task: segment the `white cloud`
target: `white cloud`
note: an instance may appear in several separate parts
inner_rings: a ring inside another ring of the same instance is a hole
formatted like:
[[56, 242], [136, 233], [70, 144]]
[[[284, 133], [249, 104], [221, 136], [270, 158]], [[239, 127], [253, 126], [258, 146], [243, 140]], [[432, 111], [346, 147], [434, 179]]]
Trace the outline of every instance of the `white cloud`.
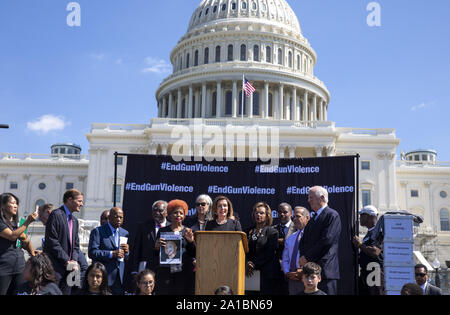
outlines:
[[413, 106], [412, 108], [411, 106], [411, 111], [416, 111], [420, 109], [424, 109], [424, 108], [432, 106], [434, 103], [435, 102], [431, 102], [427, 103], [423, 102], [421, 104]]
[[36, 132], [46, 134], [51, 131], [58, 130], [62, 130], [71, 123], [67, 122], [66, 122], [64, 117], [60, 116], [55, 116], [50, 114], [42, 116], [35, 121], [27, 123], [27, 129]]
[[95, 60], [102, 61], [104, 59], [105, 55], [104, 54], [100, 54], [92, 53], [88, 55], [90, 56], [89, 57]]
[[145, 62], [147, 66], [143, 69], [142, 70], [143, 73], [151, 73], [162, 74], [169, 73], [172, 69], [172, 65], [168, 63], [164, 60], [151, 57], [147, 57], [145, 61]]
[[114, 62], [118, 65], [121, 65], [123, 63], [123, 59], [121, 58], [118, 59]]

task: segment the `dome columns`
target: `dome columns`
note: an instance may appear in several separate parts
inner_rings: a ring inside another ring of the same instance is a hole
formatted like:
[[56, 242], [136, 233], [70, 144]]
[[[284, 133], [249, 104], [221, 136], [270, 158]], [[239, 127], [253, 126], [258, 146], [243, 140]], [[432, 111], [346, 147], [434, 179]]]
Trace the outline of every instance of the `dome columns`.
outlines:
[[[189, 84], [188, 86], [176, 87], [159, 97], [158, 108], [158, 117], [165, 118], [189, 119], [194, 118], [238, 118], [242, 116], [241, 108], [242, 104], [242, 79], [234, 79], [228, 79]], [[255, 118], [296, 121], [327, 121], [327, 101], [323, 96], [303, 87], [282, 82], [276, 82], [251, 80], [256, 89], [254, 97], [247, 98], [244, 93], [244, 117], [249, 118]]]

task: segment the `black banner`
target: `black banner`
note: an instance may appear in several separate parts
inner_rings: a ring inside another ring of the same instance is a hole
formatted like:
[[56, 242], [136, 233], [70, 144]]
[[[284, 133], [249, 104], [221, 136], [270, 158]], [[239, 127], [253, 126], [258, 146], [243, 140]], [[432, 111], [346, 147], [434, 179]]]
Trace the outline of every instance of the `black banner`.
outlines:
[[253, 205], [260, 201], [265, 201], [270, 205], [274, 219], [277, 218], [277, 205], [284, 201], [294, 206], [301, 206], [310, 209], [307, 199], [310, 187], [318, 185], [327, 189], [329, 194], [329, 206], [339, 212], [342, 224], [342, 231], [339, 247], [341, 278], [338, 289], [339, 294], [354, 294], [356, 273], [355, 253], [352, 248], [351, 239], [356, 230], [356, 220], [355, 203], [356, 197], [355, 156], [296, 159], [280, 159], [277, 167], [258, 161], [225, 161], [175, 162], [171, 156], [139, 155], [128, 155], [123, 205], [125, 216], [125, 228], [133, 235], [138, 222], [142, 222], [151, 216], [151, 204], [157, 200], [181, 199], [186, 201], [190, 208], [190, 214], [195, 213], [195, 198], [201, 194], [208, 194], [213, 199], [219, 195], [225, 195], [231, 200], [234, 212], [238, 213], [243, 229], [248, 230], [253, 224], [251, 216]]

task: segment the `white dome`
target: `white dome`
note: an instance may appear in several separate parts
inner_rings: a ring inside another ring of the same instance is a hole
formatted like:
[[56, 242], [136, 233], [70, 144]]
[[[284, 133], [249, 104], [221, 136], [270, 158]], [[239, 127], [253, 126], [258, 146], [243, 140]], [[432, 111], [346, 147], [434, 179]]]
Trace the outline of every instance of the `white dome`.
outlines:
[[234, 19], [239, 20], [250, 20], [254, 23], [260, 23], [269, 24], [282, 27], [291, 31], [301, 34], [300, 24], [295, 14], [289, 5], [285, 0], [203, 0], [194, 13], [191, 18], [188, 32], [200, 27], [213, 23], [219, 22], [223, 20], [227, 23]]

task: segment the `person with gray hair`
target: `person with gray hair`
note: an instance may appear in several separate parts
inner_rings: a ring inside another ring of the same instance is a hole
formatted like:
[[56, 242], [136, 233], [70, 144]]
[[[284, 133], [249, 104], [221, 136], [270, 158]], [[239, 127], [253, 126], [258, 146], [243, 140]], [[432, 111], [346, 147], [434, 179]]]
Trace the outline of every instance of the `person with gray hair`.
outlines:
[[167, 202], [163, 200], [157, 200], [152, 205], [152, 217], [149, 219], [139, 224], [136, 233], [133, 244], [134, 244], [131, 258], [130, 256], [132, 275], [137, 275], [137, 273], [145, 269], [155, 270], [157, 264], [158, 258], [154, 253], [154, 249], [157, 235], [160, 228], [170, 225], [167, 219]]
[[339, 213], [328, 206], [328, 193], [325, 188], [319, 186], [315, 186], [309, 189], [308, 198], [308, 202], [311, 208], [311, 218], [305, 229], [299, 246], [300, 254], [299, 264], [301, 268], [307, 263], [311, 261], [320, 265], [322, 269], [322, 280], [319, 285], [319, 289], [330, 295], [337, 295], [337, 282], [340, 278], [339, 265], [339, 256], [338, 258], [340, 236], [342, 227]]
[[198, 231], [204, 231], [205, 229], [206, 223], [212, 219], [211, 209], [213, 202], [210, 196], [205, 194], [202, 194], [197, 197], [195, 202], [196, 212], [192, 215], [186, 218], [184, 222], [187, 227], [192, 228], [193, 232]]

